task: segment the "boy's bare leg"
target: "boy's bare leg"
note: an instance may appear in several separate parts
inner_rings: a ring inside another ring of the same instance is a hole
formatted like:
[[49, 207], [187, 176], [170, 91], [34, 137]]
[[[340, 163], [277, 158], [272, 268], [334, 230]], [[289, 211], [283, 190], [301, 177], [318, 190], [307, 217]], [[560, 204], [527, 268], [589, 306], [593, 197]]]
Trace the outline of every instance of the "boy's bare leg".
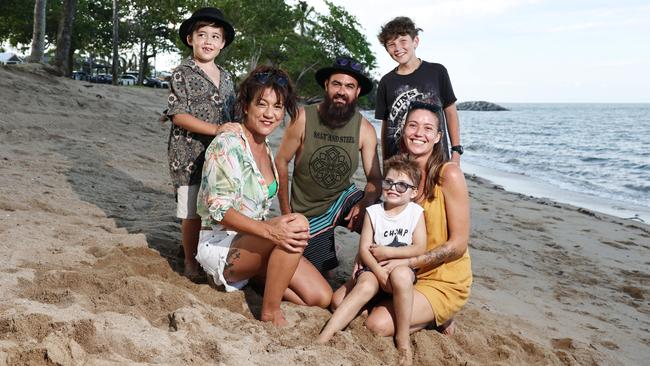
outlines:
[[359, 312], [379, 291], [379, 284], [375, 276], [371, 271], [361, 273], [356, 284], [349, 293], [343, 300], [334, 313], [320, 334], [316, 341], [318, 343], [323, 344], [329, 341], [337, 331], [339, 331], [346, 327], [355, 317]]
[[413, 272], [409, 267], [403, 266], [399, 266], [392, 270], [389, 277], [393, 290], [393, 302], [395, 313], [396, 328], [395, 329], [395, 342], [400, 356], [399, 365], [412, 365], [412, 355], [410, 339], [410, 327], [413, 303], [413, 284], [414, 276]]
[[201, 218], [196, 218], [194, 219], [182, 219], [181, 225], [183, 249], [184, 253], [184, 275], [189, 278], [192, 279], [196, 278], [199, 274], [199, 265], [195, 258], [197, 250], [200, 230], [201, 228]]

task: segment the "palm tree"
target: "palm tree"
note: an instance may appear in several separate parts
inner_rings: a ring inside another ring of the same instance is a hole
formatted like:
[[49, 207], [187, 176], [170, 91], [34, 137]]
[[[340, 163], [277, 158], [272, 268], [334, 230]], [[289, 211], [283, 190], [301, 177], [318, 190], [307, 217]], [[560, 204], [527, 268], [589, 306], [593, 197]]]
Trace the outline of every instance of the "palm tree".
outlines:
[[112, 85], [118, 85], [118, 79], [119, 57], [118, 53], [119, 33], [119, 18], [118, 14], [119, 10], [119, 5], [118, 0], [113, 0], [113, 43], [112, 66]]
[[63, 9], [57, 33], [56, 52], [53, 64], [59, 71], [62, 75], [71, 75], [71, 57], [70, 53], [71, 47], [71, 41], [74, 18], [76, 10], [77, 0], [63, 0]]
[[300, 27], [300, 35], [303, 36], [305, 35], [305, 31], [307, 30], [306, 25], [313, 25], [313, 22], [308, 17], [315, 11], [312, 6], [308, 5], [306, 1], [299, 1], [297, 5], [296, 4], [298, 22]]
[[43, 62], [45, 38], [46, 18], [46, 0], [36, 0], [35, 3], [34, 10], [33, 35], [31, 47], [31, 53], [27, 60], [29, 62]]

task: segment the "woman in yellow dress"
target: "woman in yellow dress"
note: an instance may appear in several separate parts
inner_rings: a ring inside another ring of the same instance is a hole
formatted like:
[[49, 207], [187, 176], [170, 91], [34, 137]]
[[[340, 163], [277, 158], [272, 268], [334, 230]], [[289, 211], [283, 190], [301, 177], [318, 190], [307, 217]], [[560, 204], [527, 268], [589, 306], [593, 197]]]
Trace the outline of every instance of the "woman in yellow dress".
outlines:
[[[417, 271], [417, 282], [413, 284], [403, 281], [407, 287], [400, 289], [401, 301], [385, 299], [371, 309], [365, 324], [370, 330], [381, 336], [394, 336], [396, 319], [406, 312], [401, 310], [411, 306], [411, 331], [420, 330], [433, 323], [446, 334], [454, 333], [453, 317], [468, 300], [472, 281], [471, 262], [468, 251], [468, 243], [470, 226], [469, 197], [463, 173], [458, 164], [446, 160], [443, 151], [439, 118], [440, 108], [431, 104], [415, 101], [411, 105], [402, 130], [402, 150], [418, 163], [422, 177], [418, 185], [418, 195], [415, 200], [423, 207], [427, 232], [427, 248], [425, 253], [414, 257], [399, 259], [385, 259], [380, 246], [372, 249], [374, 257], [389, 271], [405, 265]], [[348, 290], [344, 286], [335, 293], [332, 301], [335, 308], [342, 300]], [[411, 364], [411, 349], [402, 349], [400, 353], [400, 364]]]

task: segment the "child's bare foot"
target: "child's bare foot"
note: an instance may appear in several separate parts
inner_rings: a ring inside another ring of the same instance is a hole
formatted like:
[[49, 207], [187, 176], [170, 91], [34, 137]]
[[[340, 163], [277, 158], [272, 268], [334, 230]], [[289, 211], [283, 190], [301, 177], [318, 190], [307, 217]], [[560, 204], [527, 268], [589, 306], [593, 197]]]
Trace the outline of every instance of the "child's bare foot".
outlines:
[[398, 363], [396, 363], [400, 366], [411, 366], [413, 363], [413, 357], [412, 352], [410, 346], [405, 348], [400, 347], [397, 349], [398, 353]]
[[281, 310], [280, 310], [269, 313], [265, 313], [263, 312], [260, 317], [260, 320], [266, 322], [272, 322], [273, 325], [277, 327], [283, 327], [288, 325], [288, 323], [284, 316], [284, 315]]
[[445, 335], [449, 336], [453, 336], [455, 332], [455, 322], [454, 318], [451, 318], [444, 323], [440, 326], [436, 328], [437, 331]]

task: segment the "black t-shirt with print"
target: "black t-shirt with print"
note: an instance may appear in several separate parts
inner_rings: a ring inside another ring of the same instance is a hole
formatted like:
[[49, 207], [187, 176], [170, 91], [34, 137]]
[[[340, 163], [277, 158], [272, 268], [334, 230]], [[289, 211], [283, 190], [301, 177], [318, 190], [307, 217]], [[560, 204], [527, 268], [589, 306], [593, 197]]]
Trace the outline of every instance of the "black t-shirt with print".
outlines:
[[[382, 77], [378, 86], [375, 113], [376, 119], [387, 121], [387, 128], [381, 142], [385, 145], [386, 155], [382, 158], [385, 160], [399, 152], [399, 141], [402, 127], [411, 100], [419, 100], [440, 105], [443, 109], [456, 102], [456, 99], [447, 70], [444, 65], [423, 61], [418, 69], [407, 75], [400, 75], [396, 73], [397, 68]], [[444, 116], [440, 116], [441, 121]]]

